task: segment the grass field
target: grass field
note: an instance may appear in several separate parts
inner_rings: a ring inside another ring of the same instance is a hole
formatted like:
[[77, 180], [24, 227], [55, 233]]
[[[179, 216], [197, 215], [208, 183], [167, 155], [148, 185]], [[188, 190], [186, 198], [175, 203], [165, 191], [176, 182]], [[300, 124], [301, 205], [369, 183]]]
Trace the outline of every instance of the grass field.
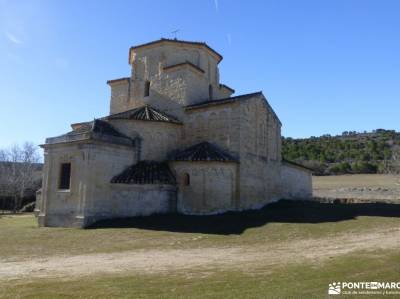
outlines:
[[385, 202], [392, 203], [400, 203], [400, 175], [361, 174], [359, 175], [322, 176], [317, 176], [313, 177], [313, 192], [315, 197], [330, 198], [339, 198], [354, 199]]
[[394, 175], [372, 174], [361, 174], [357, 175], [349, 175], [327, 176], [313, 176], [313, 185], [314, 189], [328, 189], [340, 188], [367, 187], [374, 187], [391, 188], [400, 189], [400, 175]]
[[37, 228], [33, 215], [0, 216], [0, 298], [242, 298], [327, 298], [328, 284], [334, 281], [398, 281], [400, 277], [400, 205], [341, 205], [281, 202], [260, 211], [203, 217], [175, 216], [156, 216], [125, 221], [110, 223], [104, 222], [98, 227], [86, 230], [57, 228]]
[[[1, 298], [327, 298], [328, 283], [335, 281], [399, 281], [399, 273], [400, 253], [396, 251], [374, 251], [369, 253], [359, 252], [355, 254], [329, 260], [323, 264], [301, 263], [282, 267], [278, 266], [254, 269], [254, 271], [222, 270], [215, 269], [199, 270], [194, 269], [183, 272], [174, 272], [154, 275], [144, 274], [134, 274], [100, 275], [77, 278], [24, 280], [5, 283], [0, 292]], [[377, 298], [380, 296], [347, 296], [343, 295], [338, 298]], [[396, 298], [396, 296], [384, 296], [384, 298]]]

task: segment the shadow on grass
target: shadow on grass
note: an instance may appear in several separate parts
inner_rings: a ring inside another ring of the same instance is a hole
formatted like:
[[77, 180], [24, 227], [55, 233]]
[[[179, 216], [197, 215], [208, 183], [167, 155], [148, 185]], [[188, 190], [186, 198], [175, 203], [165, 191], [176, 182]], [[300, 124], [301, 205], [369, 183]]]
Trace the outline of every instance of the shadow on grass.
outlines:
[[361, 216], [400, 217], [400, 204], [370, 203], [344, 204], [321, 203], [308, 201], [292, 201], [283, 200], [266, 206], [259, 210], [252, 210], [240, 212], [229, 212], [219, 215], [199, 216], [172, 214], [156, 215], [141, 217], [102, 220], [87, 228], [89, 229], [102, 228], [137, 228], [161, 231], [215, 234], [240, 234], [249, 228], [262, 226], [268, 223], [276, 222], [281, 223], [312, 223], [335, 222], [352, 219]]

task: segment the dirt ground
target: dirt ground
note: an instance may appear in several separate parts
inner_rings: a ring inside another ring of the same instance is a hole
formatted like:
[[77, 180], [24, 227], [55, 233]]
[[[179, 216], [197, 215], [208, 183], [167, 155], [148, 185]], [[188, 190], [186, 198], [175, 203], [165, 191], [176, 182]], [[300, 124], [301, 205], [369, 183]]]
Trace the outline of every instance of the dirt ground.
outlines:
[[[143, 248], [131, 249], [114, 252], [72, 253], [68, 251], [61, 253], [25, 258], [5, 256], [0, 258], [0, 281], [18, 280], [59, 277], [63, 278], [115, 273], [143, 273], [154, 274], [195, 269], [241, 270], [250, 273], [258, 268], [269, 269], [278, 265], [294, 264], [307, 262], [315, 265], [336, 257], [343, 257], [354, 252], [369, 252], [373, 255], [375, 250], [397, 250], [400, 246], [400, 226], [396, 225], [374, 226], [362, 230], [358, 229], [344, 229], [338, 233], [333, 229], [348, 222], [351, 228], [356, 224], [356, 218], [364, 213], [357, 213], [348, 218], [344, 218], [342, 223], [333, 223], [326, 225], [319, 219], [320, 224], [313, 224], [315, 219], [311, 218], [304, 222], [311, 223], [307, 227], [314, 225], [314, 230], [319, 228], [325, 233], [316, 239], [314, 234], [303, 238], [279, 238], [273, 241], [263, 241], [266, 237], [261, 233], [255, 233], [253, 237], [260, 241], [250, 243], [245, 241], [230, 244], [226, 242], [215, 242], [202, 247], [170, 248], [160, 245]], [[380, 199], [400, 200], [400, 180], [394, 176], [370, 175], [350, 176], [313, 177], [314, 195], [318, 196], [355, 197], [365, 198], [371, 196]], [[270, 225], [278, 229], [283, 227], [287, 223], [305, 220], [296, 214], [294, 218], [287, 218]], [[39, 238], [41, 234], [46, 234], [47, 230], [35, 230], [28, 225], [20, 223], [26, 227], [23, 234]], [[73, 230], [54, 230], [54, 234], [69, 233], [77, 233]], [[294, 234], [300, 233], [300, 225], [290, 228]], [[242, 234], [237, 236], [223, 237], [227, 239], [248, 238]], [[147, 239], [156, 237], [155, 233], [147, 232]], [[172, 233], [160, 233], [166, 238], [172, 238]], [[81, 231], [89, 235], [96, 235], [95, 231]], [[203, 234], [193, 235], [193, 238], [202, 238]], [[314, 215], [316, 210], [310, 209], [308, 213]], [[11, 240], [11, 236], [5, 234], [5, 238]], [[269, 225], [263, 225], [263, 229], [268, 229]], [[382, 216], [377, 213], [371, 216]], [[125, 235], [122, 228], [120, 234]], [[118, 239], [113, 235], [114, 242]], [[142, 235], [142, 242], [146, 238]], [[181, 239], [183, 234], [178, 234]]]
[[209, 268], [228, 269], [240, 269], [244, 271], [251, 271], [258, 267], [272, 266], [284, 263], [319, 262], [334, 257], [361, 250], [368, 251], [379, 249], [394, 249], [400, 247], [400, 227], [391, 229], [378, 229], [361, 234], [355, 233], [345, 233], [316, 240], [314, 239], [279, 242], [269, 245], [265, 245], [234, 247], [223, 247], [183, 249], [172, 249], [162, 250], [158, 249], [125, 251], [127, 252], [77, 255], [53, 256], [22, 261], [0, 261], [0, 280], [52, 277], [75, 277], [95, 274], [133, 272], [144, 273], [159, 273], [180, 270]]
[[329, 176], [313, 176], [313, 192], [315, 197], [330, 198], [348, 198], [383, 201], [398, 203], [400, 202], [400, 176], [391, 175], [369, 174], [364, 174], [360, 175], [351, 175]]

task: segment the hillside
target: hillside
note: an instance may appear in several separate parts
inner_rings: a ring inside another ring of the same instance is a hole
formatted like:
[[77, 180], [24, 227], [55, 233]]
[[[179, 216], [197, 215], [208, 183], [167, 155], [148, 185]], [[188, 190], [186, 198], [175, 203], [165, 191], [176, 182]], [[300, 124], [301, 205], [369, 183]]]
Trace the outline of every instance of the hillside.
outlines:
[[363, 132], [347, 131], [338, 136], [325, 135], [318, 137], [312, 137], [303, 139], [283, 138], [282, 143], [282, 154], [284, 159], [291, 160], [309, 167], [315, 170], [315, 174], [320, 175], [324, 175], [354, 173], [398, 173], [400, 170], [400, 133], [393, 130], [378, 129], [371, 132]]

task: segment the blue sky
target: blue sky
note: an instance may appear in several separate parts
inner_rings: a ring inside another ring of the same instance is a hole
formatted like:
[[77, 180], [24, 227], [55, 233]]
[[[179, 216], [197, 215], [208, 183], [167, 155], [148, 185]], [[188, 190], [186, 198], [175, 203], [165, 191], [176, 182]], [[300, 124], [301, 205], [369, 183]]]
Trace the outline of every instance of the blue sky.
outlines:
[[165, 37], [173, 37], [172, 31], [179, 28], [178, 39], [204, 41], [224, 56], [220, 66], [221, 81], [235, 89], [237, 94], [262, 90], [283, 122], [283, 135], [294, 137], [316, 136], [327, 133], [336, 134], [346, 130], [362, 131], [383, 128], [400, 130], [399, 114], [400, 106], [400, 1], [337, 0], [333, 1], [232, 1], [224, 0], [172, 1], [101, 1], [79, 0], [57, 1], [8, 1], [0, 0], [0, 147], [29, 140], [39, 144], [47, 137], [59, 135], [69, 130], [70, 123], [89, 120], [108, 114], [110, 90], [105, 81], [129, 75], [128, 50], [130, 46]]

